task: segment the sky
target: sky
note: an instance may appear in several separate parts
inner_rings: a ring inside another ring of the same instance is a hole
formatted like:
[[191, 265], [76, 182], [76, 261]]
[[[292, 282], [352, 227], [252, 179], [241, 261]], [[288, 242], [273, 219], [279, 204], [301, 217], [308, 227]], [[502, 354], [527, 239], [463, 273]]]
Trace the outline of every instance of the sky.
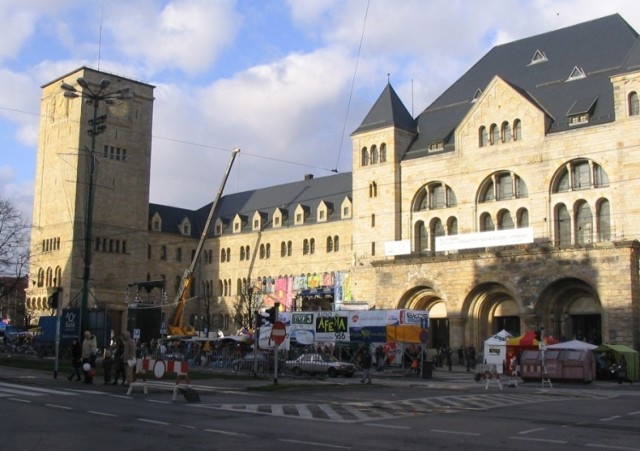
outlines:
[[358, 127], [389, 81], [414, 118], [494, 46], [616, 13], [620, 14], [635, 30], [640, 31], [640, 9], [636, 0], [483, 0], [169, 0], [0, 0], [0, 87], [0, 199], [11, 201], [27, 218], [31, 217], [40, 108], [41, 86], [84, 65], [155, 85], [150, 202], [191, 209], [201, 208], [214, 200], [232, 148], [241, 148], [224, 191], [228, 194], [303, 180], [306, 173], [319, 177], [352, 170], [351, 133]]

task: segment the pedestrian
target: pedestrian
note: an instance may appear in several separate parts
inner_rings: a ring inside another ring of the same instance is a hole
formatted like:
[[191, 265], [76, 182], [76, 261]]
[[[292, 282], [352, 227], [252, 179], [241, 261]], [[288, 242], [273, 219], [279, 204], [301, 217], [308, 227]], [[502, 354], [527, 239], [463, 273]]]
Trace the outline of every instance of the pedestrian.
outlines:
[[104, 384], [107, 384], [111, 382], [111, 378], [113, 361], [111, 352], [108, 350], [106, 350], [103, 357], [102, 364], [103, 370]]
[[452, 351], [450, 347], [446, 347], [445, 352], [445, 357], [446, 363], [448, 367], [448, 371], [452, 371]]
[[113, 364], [114, 380], [111, 385], [117, 385], [121, 376], [122, 379], [122, 384], [124, 385], [126, 381], [126, 377], [125, 364], [123, 361], [124, 345], [123, 341], [121, 337], [117, 337], [114, 344], [112, 357], [113, 359]]
[[618, 383], [622, 385], [622, 382], [627, 382], [632, 383], [631, 379], [628, 376], [628, 367], [627, 362], [625, 356], [621, 356], [620, 362], [618, 366]]
[[72, 342], [71, 352], [72, 372], [68, 377], [68, 381], [72, 381], [74, 376], [76, 376], [76, 380], [79, 381], [81, 380], [82, 354], [82, 348], [80, 343], [76, 338]]
[[360, 361], [360, 365], [363, 371], [362, 380], [361, 378], [361, 383], [371, 384], [371, 376], [372, 360], [372, 356], [368, 347], [368, 346], [363, 349]]
[[134, 370], [136, 363], [136, 344], [134, 339], [133, 339], [128, 331], [124, 331], [122, 334], [122, 337], [124, 345], [123, 355], [122, 359], [125, 366], [126, 378], [125, 385], [130, 385], [133, 381]]
[[378, 345], [375, 350], [375, 355], [377, 371], [384, 371], [384, 366], [385, 354], [384, 349], [382, 345]]
[[457, 351], [458, 361], [459, 366], [464, 366], [464, 351], [462, 346], [460, 346]]
[[95, 373], [95, 367], [97, 352], [97, 339], [88, 329], [84, 333], [84, 338], [82, 344], [82, 349], [81, 354], [84, 373], [84, 383], [89, 384], [93, 384], [93, 377]]

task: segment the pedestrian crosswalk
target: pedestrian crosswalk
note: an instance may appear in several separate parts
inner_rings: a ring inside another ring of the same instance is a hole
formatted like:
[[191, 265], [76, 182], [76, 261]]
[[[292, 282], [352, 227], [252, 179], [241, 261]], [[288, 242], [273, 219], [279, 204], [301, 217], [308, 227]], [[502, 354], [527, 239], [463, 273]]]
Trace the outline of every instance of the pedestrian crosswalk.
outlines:
[[464, 410], [484, 410], [507, 407], [514, 405], [566, 400], [580, 398], [608, 397], [608, 395], [591, 392], [584, 394], [547, 396], [537, 393], [502, 393], [459, 395], [443, 396], [392, 401], [336, 403], [324, 403], [314, 404], [308, 403], [286, 404], [201, 404], [196, 406], [201, 408], [285, 417], [294, 417], [307, 420], [349, 423], [353, 423], [423, 415], [437, 413], [447, 413]]
[[17, 384], [4, 382], [0, 382], [0, 398], [14, 397], [21, 396], [32, 397], [48, 395], [75, 396], [77, 393], [70, 391], [40, 387], [23, 384]]

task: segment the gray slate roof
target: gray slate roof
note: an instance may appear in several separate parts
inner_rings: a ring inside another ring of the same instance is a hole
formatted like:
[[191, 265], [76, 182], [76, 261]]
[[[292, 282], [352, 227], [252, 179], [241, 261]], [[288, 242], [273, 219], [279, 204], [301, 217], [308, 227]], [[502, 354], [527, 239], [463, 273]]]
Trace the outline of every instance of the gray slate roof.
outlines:
[[[439, 141], [445, 141], [445, 151], [454, 149], [454, 131], [472, 106], [474, 97], [479, 90], [483, 91], [496, 74], [548, 113], [552, 121], [548, 134], [569, 129], [567, 113], [575, 114], [579, 110], [592, 108], [590, 121], [586, 126], [614, 121], [613, 93], [609, 77], [640, 68], [640, 45], [637, 33], [617, 14], [595, 20], [495, 47], [485, 55], [416, 118], [418, 134], [404, 155], [404, 160], [427, 156], [429, 144]], [[381, 111], [384, 107], [379, 100], [367, 116], [378, 117], [392, 116], [391, 111]], [[576, 67], [586, 73], [586, 78], [570, 81], [566, 81]], [[531, 65], [533, 56], [539, 51], [546, 55], [547, 61]], [[374, 121], [365, 121], [355, 132], [376, 127]], [[398, 104], [386, 108], [398, 110]]]
[[[293, 225], [294, 210], [300, 204], [309, 208], [309, 216], [304, 224], [312, 224], [316, 223], [318, 205], [323, 201], [333, 205], [334, 213], [327, 218], [327, 222], [339, 220], [341, 216], [341, 205], [345, 198], [351, 198], [352, 182], [352, 173], [348, 172], [324, 177], [307, 179], [302, 181], [226, 195], [221, 198], [208, 235], [213, 235], [215, 221], [219, 218], [229, 224], [237, 214], [244, 216], [250, 221], [256, 211], [268, 214], [267, 228], [271, 226], [272, 214], [277, 207], [288, 211], [288, 217], [282, 225], [287, 226]], [[149, 214], [150, 219], [157, 212], [162, 216], [162, 232], [173, 233], [179, 232], [177, 226], [185, 215], [190, 219], [192, 226], [192, 236], [195, 238], [200, 236], [204, 229], [212, 202], [197, 210], [193, 211], [150, 203]], [[230, 227], [222, 234], [231, 233]], [[250, 223], [245, 231], [251, 231]]]
[[414, 120], [389, 82], [361, 124], [352, 134], [394, 126], [397, 128], [413, 132], [416, 132], [416, 125]]

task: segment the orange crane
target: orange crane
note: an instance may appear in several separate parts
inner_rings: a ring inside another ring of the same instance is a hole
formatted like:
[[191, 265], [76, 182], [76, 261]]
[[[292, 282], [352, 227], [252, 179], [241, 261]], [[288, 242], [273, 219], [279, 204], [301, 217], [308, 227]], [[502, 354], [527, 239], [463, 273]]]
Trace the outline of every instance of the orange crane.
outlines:
[[196, 265], [198, 261], [207, 236], [220, 199], [234, 161], [240, 149], [234, 148], [231, 153], [231, 157], [225, 172], [220, 186], [213, 202], [198, 245], [192, 259], [190, 267], [184, 271], [181, 283], [176, 294], [175, 303], [176, 307], [168, 326], [168, 331], [170, 335], [195, 335], [195, 332], [191, 327], [188, 331], [184, 326], [184, 315], [186, 303], [189, 299], [190, 288], [194, 279], [193, 274]]

